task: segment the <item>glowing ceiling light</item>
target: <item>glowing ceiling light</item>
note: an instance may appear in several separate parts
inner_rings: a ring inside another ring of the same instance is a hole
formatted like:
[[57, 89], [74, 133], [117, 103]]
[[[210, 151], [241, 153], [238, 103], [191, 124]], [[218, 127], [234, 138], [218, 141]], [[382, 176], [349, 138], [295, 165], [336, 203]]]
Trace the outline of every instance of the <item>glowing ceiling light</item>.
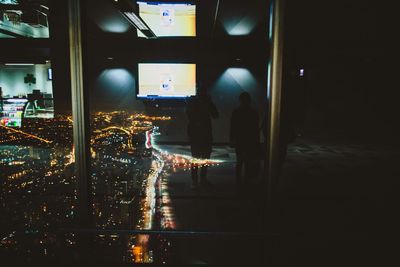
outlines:
[[10, 66], [32, 66], [35, 64], [31, 63], [6, 63], [3, 65]]
[[129, 21], [131, 23], [137, 28], [142, 31], [143, 30], [149, 30], [149, 29], [141, 19], [133, 12], [123, 12], [123, 13]]

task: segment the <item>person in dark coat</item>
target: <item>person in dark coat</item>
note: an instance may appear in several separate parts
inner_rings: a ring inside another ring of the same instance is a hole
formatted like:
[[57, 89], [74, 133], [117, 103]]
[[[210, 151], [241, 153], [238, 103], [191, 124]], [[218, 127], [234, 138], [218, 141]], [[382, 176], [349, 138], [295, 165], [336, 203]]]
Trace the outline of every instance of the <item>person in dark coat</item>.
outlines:
[[[236, 182], [238, 187], [248, 182], [257, 175], [258, 151], [260, 148], [260, 138], [259, 117], [258, 112], [255, 108], [251, 107], [251, 97], [249, 93], [243, 91], [239, 97], [240, 106], [233, 111], [231, 119], [230, 136], [230, 144], [235, 148], [237, 160], [236, 163]], [[244, 166], [244, 177], [242, 174], [243, 168]]]
[[[200, 93], [199, 95], [194, 97], [189, 100], [186, 111], [188, 119], [188, 124], [187, 131], [192, 155], [194, 158], [209, 159], [212, 151], [212, 119], [218, 118], [219, 114], [215, 105], [212, 101], [211, 97], [205, 93]], [[194, 164], [191, 166], [192, 184], [192, 188], [195, 189], [198, 187], [198, 171], [199, 167]], [[200, 166], [200, 183], [207, 186], [211, 185], [207, 178], [207, 166]]]

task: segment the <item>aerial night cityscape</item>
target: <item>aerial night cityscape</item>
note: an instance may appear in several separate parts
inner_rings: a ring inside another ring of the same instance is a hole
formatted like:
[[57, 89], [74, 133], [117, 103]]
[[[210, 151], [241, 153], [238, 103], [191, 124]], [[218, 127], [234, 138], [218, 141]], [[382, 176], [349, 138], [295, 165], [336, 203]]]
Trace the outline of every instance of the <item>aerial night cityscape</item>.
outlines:
[[[91, 142], [91, 162], [94, 221], [96, 229], [103, 230], [128, 229], [135, 230], [172, 230], [178, 228], [168, 191], [168, 174], [179, 169], [189, 170], [192, 164], [219, 165], [220, 161], [194, 159], [184, 155], [171, 154], [158, 148], [154, 140], [157, 135], [157, 122], [173, 119], [169, 117], [152, 117], [137, 113], [131, 114], [124, 112], [98, 112], [91, 117], [91, 124], [93, 128]], [[53, 119], [39, 120], [27, 120], [22, 129], [17, 129], [1, 126], [1, 192], [2, 214], [8, 214], [1, 218], [13, 218], [13, 220], [1, 221], [3, 229], [9, 229], [9, 233], [1, 240], [0, 249], [16, 253], [31, 253], [25, 250], [33, 243], [42, 244], [35, 248], [43, 255], [50, 255], [56, 239], [52, 230], [59, 228], [68, 229], [74, 227], [77, 203], [76, 178], [74, 174], [74, 151], [72, 143], [72, 123], [71, 116], [59, 116]], [[98, 234], [95, 238], [97, 245], [119, 246], [121, 260], [129, 262], [148, 263], [155, 261], [167, 261], [171, 243], [164, 237], [151, 237], [142, 234], [125, 236]], [[65, 234], [62, 245], [71, 250], [76, 242], [74, 234]], [[34, 234], [32, 240], [19, 236], [15, 229], [21, 229]], [[165, 247], [161, 254], [154, 248]]]
[[399, 266], [397, 246], [400, 163], [400, 138], [398, 83], [399, 50], [396, 40], [399, 22], [396, 1], [351, 0], [347, 1], [287, 0], [0, 0], [0, 266], [128, 266], [176, 266], [180, 265], [237, 266]]

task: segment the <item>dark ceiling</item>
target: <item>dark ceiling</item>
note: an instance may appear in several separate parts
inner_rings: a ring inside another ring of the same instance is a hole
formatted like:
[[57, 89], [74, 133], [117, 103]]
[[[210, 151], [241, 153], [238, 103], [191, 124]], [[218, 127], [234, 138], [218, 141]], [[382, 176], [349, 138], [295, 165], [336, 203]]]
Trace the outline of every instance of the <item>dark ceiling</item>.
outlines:
[[138, 37], [136, 29], [131, 25], [127, 21], [113, 4], [111, 0], [87, 0], [85, 10], [86, 16], [85, 25], [89, 58], [98, 61], [107, 61], [111, 56], [117, 63], [128, 64], [137, 60], [173, 60], [222, 63], [229, 64], [237, 59], [247, 62], [259, 62], [264, 65], [268, 55], [268, 18], [269, 6], [268, 1], [252, 0], [243, 1], [235, 0], [220, 0], [196, 1], [196, 37], [183, 37], [161, 38], [150, 40]]
[[[252, 0], [241, 1], [237, 0], [208, 0], [206, 1], [191, 1], [196, 4], [197, 30], [199, 37], [208, 37], [214, 34], [218, 36], [228, 35], [232, 33], [236, 35], [259, 35], [262, 31], [266, 37], [268, 18], [267, 20], [268, 8], [268, 1]], [[130, 31], [135, 32], [125, 19], [113, 4], [113, 0], [86, 0], [87, 5], [86, 12], [90, 21], [94, 23], [100, 31], [106, 34], [122, 34]], [[90, 28], [89, 34], [93, 33], [97, 35], [102, 33], [94, 32], [95, 29]], [[156, 1], [161, 2], [161, 0]]]

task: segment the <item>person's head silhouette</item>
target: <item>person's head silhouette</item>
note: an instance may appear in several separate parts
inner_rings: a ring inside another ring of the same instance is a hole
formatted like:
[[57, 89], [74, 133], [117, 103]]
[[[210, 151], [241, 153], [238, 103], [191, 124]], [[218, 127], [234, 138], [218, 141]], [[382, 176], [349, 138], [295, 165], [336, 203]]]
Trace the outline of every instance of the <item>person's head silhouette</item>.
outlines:
[[240, 106], [247, 107], [249, 107], [251, 104], [251, 97], [249, 93], [248, 92], [244, 92], [239, 95]]

